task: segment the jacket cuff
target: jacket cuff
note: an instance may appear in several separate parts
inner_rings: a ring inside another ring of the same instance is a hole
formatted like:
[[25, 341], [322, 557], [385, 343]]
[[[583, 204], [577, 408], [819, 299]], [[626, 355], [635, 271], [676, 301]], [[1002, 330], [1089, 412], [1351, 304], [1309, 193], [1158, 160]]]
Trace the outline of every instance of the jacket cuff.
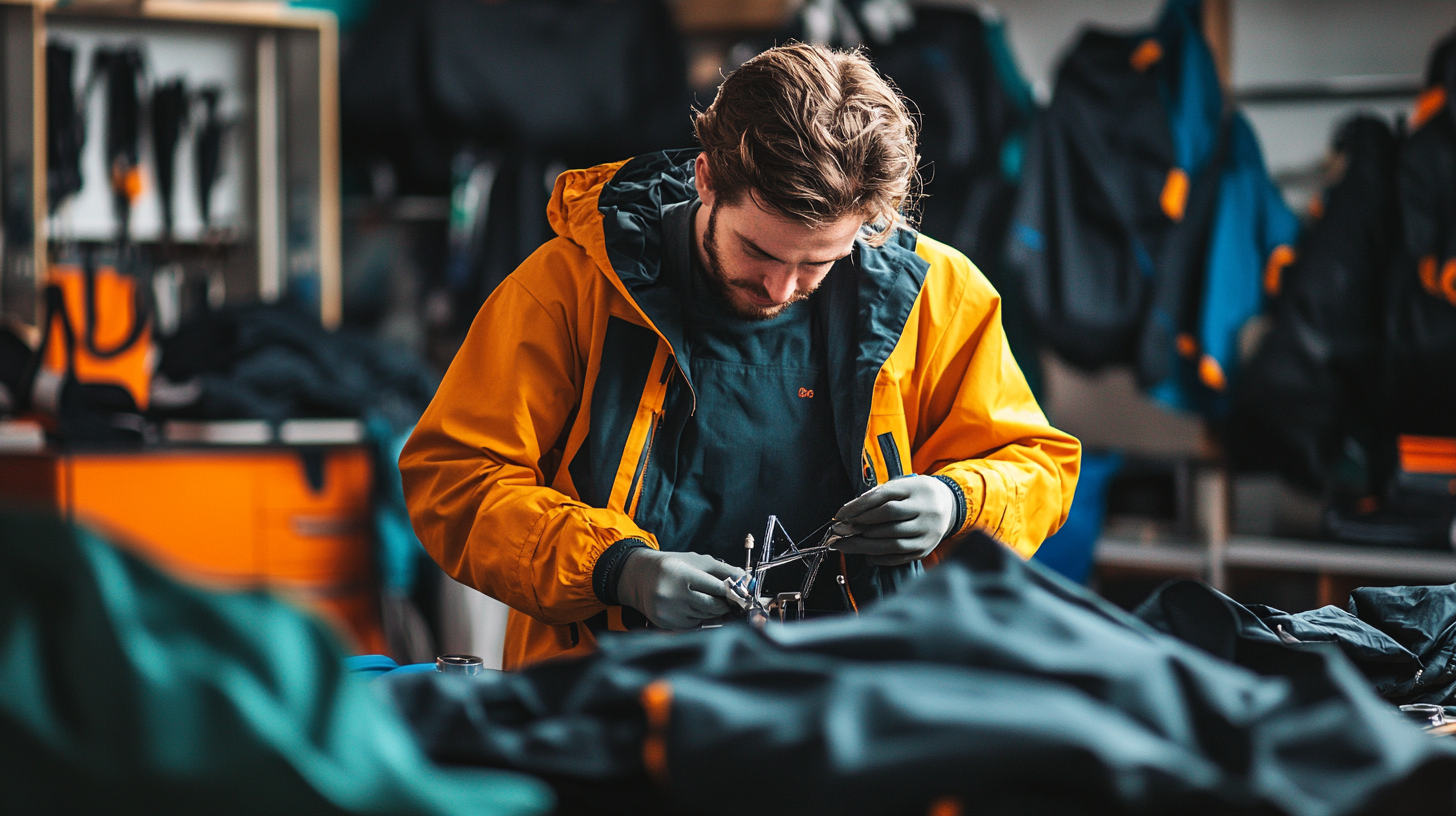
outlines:
[[956, 506], [956, 512], [953, 523], [944, 538], [949, 539], [959, 534], [966, 523], [967, 509], [967, 503], [964, 491], [961, 487], [953, 478], [943, 475], [935, 475], [931, 477], [941, 481], [949, 487], [955, 498]]
[[592, 577], [593, 589], [597, 599], [607, 606], [620, 606], [617, 589], [622, 565], [626, 562], [626, 557], [633, 549], [650, 548], [646, 541], [634, 538], [628, 538], [617, 542], [608, 547], [597, 560]]

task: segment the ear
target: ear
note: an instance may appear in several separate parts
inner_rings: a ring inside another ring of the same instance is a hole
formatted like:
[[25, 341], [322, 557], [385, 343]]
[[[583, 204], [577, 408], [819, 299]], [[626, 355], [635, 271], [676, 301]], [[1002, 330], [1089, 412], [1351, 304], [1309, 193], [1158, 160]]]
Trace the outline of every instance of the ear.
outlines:
[[695, 158], [695, 177], [694, 182], [697, 193], [704, 206], [711, 210], [715, 199], [711, 182], [711, 172], [706, 152], [702, 152]]

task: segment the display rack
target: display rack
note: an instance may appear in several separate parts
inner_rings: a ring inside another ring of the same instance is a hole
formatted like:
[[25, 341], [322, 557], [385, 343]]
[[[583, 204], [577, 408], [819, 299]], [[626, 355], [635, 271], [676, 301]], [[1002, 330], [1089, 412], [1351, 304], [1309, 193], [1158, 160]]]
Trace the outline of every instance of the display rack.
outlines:
[[104, 24], [145, 39], [149, 31], [184, 37], [190, 31], [224, 31], [244, 37], [250, 54], [243, 81], [248, 91], [240, 114], [232, 125], [245, 193], [244, 216], [225, 240], [227, 247], [200, 247], [227, 253], [229, 300], [278, 300], [296, 283], [316, 295], [321, 322], [328, 328], [338, 327], [342, 316], [337, 22], [331, 13], [291, 8], [280, 2], [180, 0], [145, 0], [129, 3], [68, 3], [55, 0], [0, 0], [0, 68], [4, 68], [0, 102], [0, 222], [5, 230], [0, 256], [0, 313], [9, 324], [35, 327], [41, 319], [38, 292], [58, 248], [49, 230], [46, 180], [45, 53], [48, 36], [74, 26]]

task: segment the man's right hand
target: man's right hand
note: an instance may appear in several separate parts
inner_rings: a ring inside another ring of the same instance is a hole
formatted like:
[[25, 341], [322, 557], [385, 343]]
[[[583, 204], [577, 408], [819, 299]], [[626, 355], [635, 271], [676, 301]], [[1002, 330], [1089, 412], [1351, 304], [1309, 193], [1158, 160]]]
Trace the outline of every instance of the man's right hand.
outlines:
[[726, 578], [736, 579], [745, 574], [742, 570], [700, 553], [661, 552], [647, 547], [631, 551], [622, 566], [616, 594], [623, 604], [639, 611], [656, 627], [672, 630], [690, 629], [724, 616], [735, 609], [727, 599], [728, 591], [722, 580]]

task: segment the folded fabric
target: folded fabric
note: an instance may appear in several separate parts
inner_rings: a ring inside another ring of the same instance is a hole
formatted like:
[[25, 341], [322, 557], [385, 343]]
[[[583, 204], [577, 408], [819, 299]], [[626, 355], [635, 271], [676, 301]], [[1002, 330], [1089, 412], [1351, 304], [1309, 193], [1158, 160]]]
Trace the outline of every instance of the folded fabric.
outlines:
[[324, 624], [262, 592], [214, 593], [178, 584], [127, 553], [113, 549], [94, 535], [47, 518], [0, 514], [0, 787], [4, 813], [289, 814], [533, 814], [551, 808], [551, 794], [539, 782], [515, 773], [439, 769], [422, 756], [404, 725], [363, 679], [345, 670], [342, 653]]
[[1150, 626], [977, 533], [940, 565], [859, 615], [756, 629], [742, 624], [684, 634], [637, 634], [605, 639], [597, 655], [484, 678], [423, 675], [381, 678], [437, 761], [525, 769], [554, 781], [566, 811], [640, 812], [655, 807], [706, 813], [771, 812], [865, 814], [977, 812], [1058, 813], [1282, 813], [1314, 816], [1353, 813], [1372, 807], [1451, 812], [1456, 747], [1424, 736], [1392, 711], [1337, 648], [1291, 651], [1273, 643], [1284, 661], [1266, 674], [1244, 669]]
[[1360, 588], [1352, 592], [1347, 611], [1333, 606], [1292, 614], [1262, 605], [1244, 606], [1208, 586], [1194, 581], [1175, 581], [1160, 588], [1135, 613], [1147, 623], [1222, 658], [1263, 673], [1277, 672], [1287, 659], [1283, 652], [1337, 646], [1366, 676], [1378, 694], [1393, 703], [1456, 703], [1456, 585]]

